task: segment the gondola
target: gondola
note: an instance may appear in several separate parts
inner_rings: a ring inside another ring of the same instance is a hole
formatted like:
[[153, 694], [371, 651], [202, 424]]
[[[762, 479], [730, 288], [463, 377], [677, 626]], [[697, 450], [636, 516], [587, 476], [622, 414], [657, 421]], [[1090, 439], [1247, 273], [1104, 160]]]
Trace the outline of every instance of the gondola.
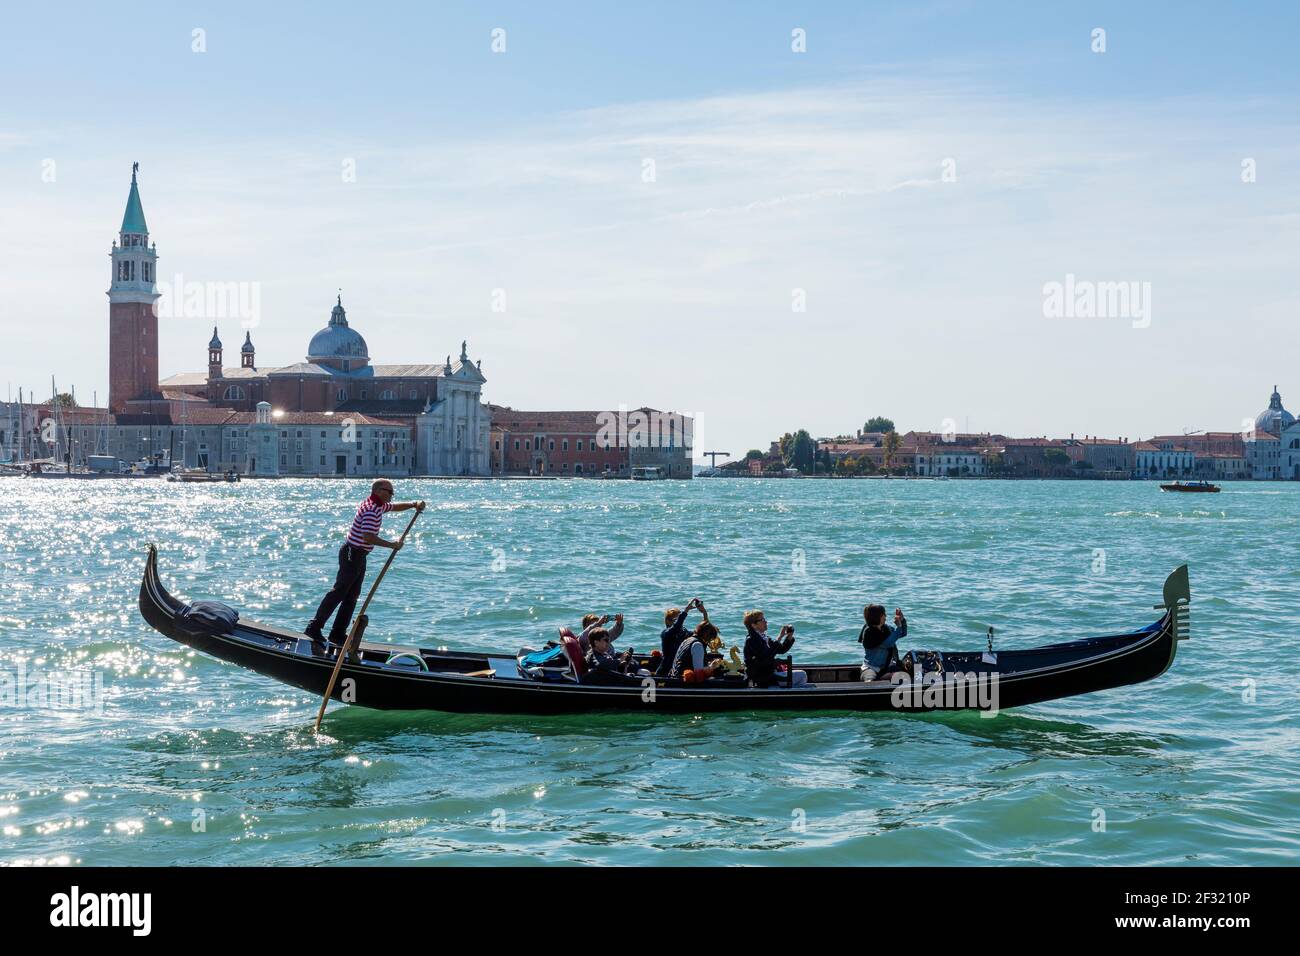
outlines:
[[[333, 699], [370, 708], [504, 714], [563, 714], [615, 710], [674, 713], [781, 710], [786, 711], [1001, 710], [1144, 682], [1162, 675], [1173, 663], [1178, 641], [1188, 637], [1189, 580], [1185, 564], [1165, 580], [1159, 621], [1131, 632], [1019, 650], [908, 653], [903, 662], [911, 666], [872, 683], [862, 683], [857, 661], [833, 664], [788, 662], [807, 673], [810, 687], [749, 687], [740, 674], [686, 687], [681, 681], [647, 678], [622, 686], [590, 685], [561, 672], [544, 681], [525, 676], [516, 653], [448, 650], [361, 641], [361, 663], [343, 663]], [[301, 633], [241, 618], [222, 634], [191, 624], [190, 605], [167, 592], [159, 578], [156, 547], [150, 545], [139, 594], [141, 615], [155, 630], [184, 645], [315, 694], [323, 695], [335, 662], [334, 654], [319, 650]]]

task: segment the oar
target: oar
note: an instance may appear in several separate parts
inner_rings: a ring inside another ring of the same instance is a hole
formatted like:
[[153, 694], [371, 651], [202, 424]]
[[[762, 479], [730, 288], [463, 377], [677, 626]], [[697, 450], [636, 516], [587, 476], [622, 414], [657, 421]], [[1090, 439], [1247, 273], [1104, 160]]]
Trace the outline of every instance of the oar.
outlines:
[[[360, 611], [353, 621], [345, 643], [340, 649], [317, 716], [314, 727], [315, 732], [319, 733], [324, 714], [341, 669], [345, 657], [352, 648], [353, 641], [357, 633], [359, 623], [365, 614], [372, 599], [381, 581], [392, 563], [398, 550], [392, 549], [384, 565], [369, 591]], [[414, 509], [414, 513], [399, 539], [399, 543], [404, 544], [405, 539], [420, 514], [420, 509]]]

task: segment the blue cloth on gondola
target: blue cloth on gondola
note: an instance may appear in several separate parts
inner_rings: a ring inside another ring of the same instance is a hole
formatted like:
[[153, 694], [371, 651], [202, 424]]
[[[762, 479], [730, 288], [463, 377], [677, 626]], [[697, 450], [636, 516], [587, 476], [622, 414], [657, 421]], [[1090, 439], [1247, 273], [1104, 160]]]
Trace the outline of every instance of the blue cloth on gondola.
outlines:
[[558, 645], [554, 647], [532, 652], [518, 658], [519, 666], [525, 670], [536, 667], [559, 666], [567, 662], [566, 653], [562, 645]]
[[189, 629], [214, 634], [224, 634], [233, 631], [238, 620], [238, 611], [223, 603], [214, 601], [196, 601], [180, 610], [177, 614], [178, 619]]

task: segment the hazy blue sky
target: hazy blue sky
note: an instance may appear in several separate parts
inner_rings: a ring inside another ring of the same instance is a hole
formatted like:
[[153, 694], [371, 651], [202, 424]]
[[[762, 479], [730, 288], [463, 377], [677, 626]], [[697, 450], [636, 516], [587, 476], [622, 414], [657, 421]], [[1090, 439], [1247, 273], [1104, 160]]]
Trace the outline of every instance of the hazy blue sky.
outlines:
[[[256, 283], [262, 298], [254, 338], [261, 366], [299, 361], [341, 285], [350, 317], [379, 363], [440, 360], [466, 339], [488, 378], [487, 399], [519, 407], [551, 409], [645, 404], [700, 414], [702, 445], [740, 453], [794, 427], [832, 435], [884, 412], [905, 428], [957, 427], [1017, 433], [1141, 435], [1192, 428], [1234, 429], [1265, 406], [1272, 384], [1300, 407], [1294, 350], [1300, 227], [1300, 72], [1294, 47], [1300, 15], [1285, 3], [1066, 3], [222, 4], [28, 4], [7, 8], [0, 43], [0, 389], [75, 387], [82, 402], [106, 394], [108, 260], [135, 159], [163, 280]], [[1043, 285], [1070, 275], [1086, 281], [1151, 283], [1150, 320], [1045, 317]], [[196, 315], [162, 320], [162, 374], [204, 368], [212, 319]], [[237, 316], [219, 320], [232, 355], [244, 335]], [[792, 29], [806, 30], [807, 53], [792, 52]], [[205, 30], [206, 53], [192, 52], [194, 29]], [[495, 28], [505, 29], [505, 53], [490, 49]], [[1093, 52], [1093, 29], [1105, 29], [1105, 53]], [[1256, 182], [1242, 182], [1244, 161], [1253, 159]]]

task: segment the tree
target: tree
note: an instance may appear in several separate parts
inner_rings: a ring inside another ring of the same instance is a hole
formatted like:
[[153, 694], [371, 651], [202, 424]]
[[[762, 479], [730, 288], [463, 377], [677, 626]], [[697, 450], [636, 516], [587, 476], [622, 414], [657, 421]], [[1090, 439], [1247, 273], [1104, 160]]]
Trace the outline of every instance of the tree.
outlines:
[[862, 429], [863, 432], [876, 432], [885, 433], [895, 431], [895, 425], [892, 420], [881, 416], [875, 416], [866, 421]]
[[62, 408], [77, 408], [78, 404], [74, 397], [69, 393], [56, 393], [53, 403], [55, 407]]
[[785, 466], [795, 468], [802, 472], [811, 472], [813, 467], [815, 444], [806, 429], [799, 429], [795, 434], [784, 436], [781, 441], [782, 457]]
[[744, 457], [746, 461], [753, 460], [761, 460], [764, 456], [763, 452], [758, 449], [750, 449]]
[[1060, 448], [1048, 448], [1043, 451], [1043, 461], [1049, 472], [1055, 472], [1069, 467], [1071, 462], [1068, 454]]
[[892, 429], [885, 434], [883, 443], [884, 453], [884, 466], [886, 471], [890, 470], [894, 458], [897, 454], [901, 446], [901, 437]]

